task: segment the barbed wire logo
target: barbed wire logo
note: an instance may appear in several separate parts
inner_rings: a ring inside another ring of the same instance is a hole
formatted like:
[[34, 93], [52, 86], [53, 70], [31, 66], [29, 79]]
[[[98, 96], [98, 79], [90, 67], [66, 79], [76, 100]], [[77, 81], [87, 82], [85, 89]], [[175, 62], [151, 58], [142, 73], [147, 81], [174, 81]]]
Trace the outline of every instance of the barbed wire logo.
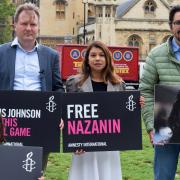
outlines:
[[34, 152], [31, 152], [27, 154], [27, 156], [26, 160], [25, 160], [21, 162], [26, 163], [21, 167], [23, 168], [28, 172], [32, 172], [32, 170], [36, 168], [35, 166], [36, 162], [32, 159], [33, 153]]
[[54, 112], [56, 110], [56, 106], [57, 106], [55, 102], [52, 100], [54, 100], [54, 96], [50, 96], [52, 97], [49, 97], [49, 102], [45, 104], [47, 105], [46, 108], [49, 112]]
[[133, 100], [133, 95], [132, 95], [128, 97], [128, 102], [126, 102], [126, 108], [130, 111], [134, 111], [135, 107], [136, 109], [136, 104]]

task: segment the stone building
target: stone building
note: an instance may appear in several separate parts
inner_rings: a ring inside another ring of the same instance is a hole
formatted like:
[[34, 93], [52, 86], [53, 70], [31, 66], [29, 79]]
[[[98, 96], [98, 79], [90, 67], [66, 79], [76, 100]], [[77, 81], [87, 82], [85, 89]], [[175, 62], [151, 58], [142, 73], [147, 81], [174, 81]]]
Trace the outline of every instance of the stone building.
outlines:
[[[87, 31], [86, 42], [92, 41], [94, 39], [102, 40], [109, 45], [132, 46], [138, 46], [140, 54], [140, 60], [144, 60], [148, 53], [150, 49], [151, 49], [156, 45], [164, 42], [171, 34], [168, 23], [169, 5], [166, 1], [162, 0], [127, 0], [119, 1], [119, 3], [115, 3], [109, 0], [107, 4], [105, 0], [101, 0], [104, 2], [99, 3], [100, 0], [96, 3], [94, 3], [95, 15], [95, 23], [88, 23], [86, 27]], [[80, 29], [80, 35], [84, 31], [82, 26]]]
[[49, 46], [53, 46], [58, 43], [77, 43], [77, 38], [79, 27], [82, 26], [83, 22], [83, 9], [82, 2], [80, 3], [76, 3], [81, 1], [76, 0], [40, 0], [39, 7], [40, 5], [40, 12], [41, 16], [40, 23], [40, 29], [39, 38], [40, 42]]
[[140, 60], [144, 60], [147, 55], [147, 54], [153, 47], [166, 41], [167, 39], [171, 34], [169, 30], [168, 20], [169, 12], [169, 6], [165, 1], [161, 0], [146, 0], [148, 1], [140, 0], [138, 0], [133, 1], [129, 1], [122, 4], [117, 7], [117, 9], [115, 21], [116, 22], [115, 31], [116, 40], [115, 43], [117, 44], [133, 46], [139, 46]]
[[[34, 0], [40, 8], [41, 17], [40, 22], [39, 41], [43, 44], [53, 47], [57, 44], [62, 43], [72, 43], [87, 44], [94, 40], [100, 40], [104, 42], [108, 45], [133, 46], [139, 46], [140, 60], [144, 60], [149, 50], [156, 45], [164, 42], [171, 34], [168, 23], [168, 19], [169, 9], [172, 4], [177, 4], [179, 0], [107, 0]], [[26, 0], [13, 0], [13, 2], [17, 4], [24, 3]]]

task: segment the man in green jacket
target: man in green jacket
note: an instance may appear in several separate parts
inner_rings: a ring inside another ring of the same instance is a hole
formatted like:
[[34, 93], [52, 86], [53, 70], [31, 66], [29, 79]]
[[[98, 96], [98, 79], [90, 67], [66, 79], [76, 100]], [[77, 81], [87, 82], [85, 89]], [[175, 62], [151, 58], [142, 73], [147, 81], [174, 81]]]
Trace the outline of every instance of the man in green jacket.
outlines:
[[[175, 85], [180, 85], [180, 6], [178, 5], [171, 8], [169, 15], [169, 23], [171, 31], [174, 34], [167, 41], [167, 42], [160, 45], [151, 50], [147, 58], [140, 84], [141, 95], [145, 97], [145, 105], [142, 110], [142, 114], [151, 143], [153, 144], [154, 126], [154, 118], [153, 114], [154, 108], [154, 84]], [[154, 180], [174, 180], [175, 177], [180, 149], [180, 144], [167, 144], [163, 145], [158, 144], [154, 144], [155, 157], [154, 158]]]

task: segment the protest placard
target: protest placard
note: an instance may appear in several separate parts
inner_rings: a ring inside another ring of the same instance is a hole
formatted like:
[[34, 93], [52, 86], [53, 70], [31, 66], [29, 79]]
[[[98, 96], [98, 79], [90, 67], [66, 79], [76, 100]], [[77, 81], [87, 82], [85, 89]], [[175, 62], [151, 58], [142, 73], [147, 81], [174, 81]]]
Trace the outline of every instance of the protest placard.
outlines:
[[40, 177], [42, 176], [42, 149], [41, 147], [21, 146], [14, 146], [0, 145], [0, 179], [5, 180], [36, 180]]
[[62, 114], [65, 124], [63, 132], [63, 148], [64, 152], [72, 152], [78, 149], [82, 149], [86, 151], [108, 151], [121, 150], [142, 149], [141, 119], [141, 114], [139, 100], [140, 95], [139, 91], [124, 91], [122, 92], [104, 92], [82, 93], [67, 93], [63, 95]]
[[6, 140], [12, 144], [18, 144], [30, 146], [39, 146], [44, 147], [45, 151], [54, 152], [60, 152], [60, 133], [59, 126], [61, 115], [61, 93], [57, 92], [49, 92], [17, 91], [0, 91], [0, 113], [2, 117], [2, 120], [4, 124], [4, 133]]

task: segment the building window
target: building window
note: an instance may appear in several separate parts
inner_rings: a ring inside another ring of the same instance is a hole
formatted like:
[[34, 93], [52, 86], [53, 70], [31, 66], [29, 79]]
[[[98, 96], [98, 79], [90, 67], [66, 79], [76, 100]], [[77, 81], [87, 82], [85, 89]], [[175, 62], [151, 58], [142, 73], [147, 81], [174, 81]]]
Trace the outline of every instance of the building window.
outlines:
[[140, 46], [140, 42], [138, 37], [136, 36], [131, 36], [128, 41], [128, 45], [131, 46], [139, 47]]
[[139, 49], [139, 57], [141, 60], [143, 55], [142, 52], [142, 46], [143, 42], [141, 37], [137, 35], [133, 34], [135, 35], [131, 35], [128, 39], [128, 46], [138, 47]]
[[57, 1], [56, 4], [56, 18], [59, 19], [65, 19], [65, 2], [63, 2]]
[[106, 10], [105, 17], [110, 17], [111, 11], [110, 7], [106, 7]]
[[157, 6], [156, 5], [154, 1], [153, 0], [149, 0], [145, 2], [144, 7], [145, 14], [154, 14]]
[[97, 15], [98, 17], [102, 17], [103, 16], [102, 13], [102, 7], [98, 7], [97, 10]]
[[13, 0], [13, 4], [14, 3], [18, 6], [25, 3], [25, 0]]

